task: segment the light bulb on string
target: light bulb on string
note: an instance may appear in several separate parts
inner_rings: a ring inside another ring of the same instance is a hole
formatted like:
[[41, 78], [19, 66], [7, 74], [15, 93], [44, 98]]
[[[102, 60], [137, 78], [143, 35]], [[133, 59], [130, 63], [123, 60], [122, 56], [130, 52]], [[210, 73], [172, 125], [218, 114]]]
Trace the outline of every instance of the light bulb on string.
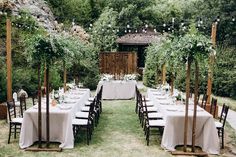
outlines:
[[148, 24], [145, 24], [145, 28], [148, 28]]
[[127, 33], [127, 30], [123, 31], [126, 33]]
[[164, 22], [163, 27], [166, 27], [166, 24]]
[[135, 33], [138, 33], [138, 30], [136, 28]]
[[172, 18], [172, 23], [176, 22], [175, 21], [175, 18]]
[[154, 30], [155, 34], [157, 31], [155, 28]]
[[93, 26], [90, 22], [89, 26], [92, 27]]
[[131, 33], [131, 30], [129, 28], [128, 32]]
[[111, 28], [111, 24], [109, 22], [108, 27]]
[[130, 27], [130, 25], [128, 23], [127, 26], [128, 30]]
[[169, 26], [168, 30], [170, 31], [171, 29]]
[[119, 29], [116, 30], [118, 34], [119, 30]]
[[232, 17], [232, 21], [235, 22], [235, 17]]
[[220, 22], [220, 16], [217, 16], [217, 20], [216, 18], [217, 22]]

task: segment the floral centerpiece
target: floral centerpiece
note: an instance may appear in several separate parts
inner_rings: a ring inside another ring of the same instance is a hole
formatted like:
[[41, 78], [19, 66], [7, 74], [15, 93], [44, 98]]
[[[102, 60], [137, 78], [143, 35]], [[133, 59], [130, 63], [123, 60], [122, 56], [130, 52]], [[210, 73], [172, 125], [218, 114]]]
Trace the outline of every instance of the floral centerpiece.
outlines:
[[136, 80], [137, 75], [135, 74], [127, 74], [125, 75], [124, 76], [124, 80], [128, 80], [126, 81], [131, 80]]
[[108, 74], [104, 74], [101, 76], [101, 80], [104, 81], [108, 81], [113, 79], [114, 77], [114, 75]]

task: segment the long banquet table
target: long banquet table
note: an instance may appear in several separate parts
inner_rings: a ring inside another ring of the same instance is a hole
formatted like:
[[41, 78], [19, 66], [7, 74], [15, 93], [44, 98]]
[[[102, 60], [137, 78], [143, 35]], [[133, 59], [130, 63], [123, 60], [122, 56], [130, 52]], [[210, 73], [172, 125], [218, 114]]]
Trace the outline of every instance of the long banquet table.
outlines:
[[[76, 112], [80, 110], [81, 110], [81, 108], [88, 99], [90, 95], [90, 90], [88, 89], [75, 89], [77, 90], [72, 90], [69, 92], [65, 93], [65, 99], [63, 104], [58, 105], [54, 106], [54, 107], [50, 105], [49, 109], [50, 117], [50, 141], [53, 142], [57, 142], [62, 143], [58, 146], [61, 148], [73, 148], [74, 146], [74, 140], [72, 124], [72, 120], [74, 117]], [[38, 110], [37, 106], [33, 106], [25, 111], [23, 118], [23, 121], [20, 135], [20, 139], [19, 144], [21, 149], [31, 146], [34, 142], [38, 141]], [[45, 100], [42, 100], [42, 141], [46, 141], [46, 117]]]
[[[185, 109], [185, 105], [180, 104], [176, 104], [173, 98], [172, 98], [160, 91], [155, 89], [148, 89], [147, 93], [148, 99], [152, 100], [158, 112], [162, 113], [163, 117], [165, 121], [165, 126], [163, 134], [161, 143], [161, 147], [167, 150], [171, 151], [175, 151], [175, 147], [178, 145], [183, 145], [184, 133], [184, 127]], [[204, 151], [211, 154], [219, 154], [220, 148], [219, 144], [219, 140], [217, 132], [215, 125], [213, 116], [200, 107], [198, 105], [197, 110], [196, 133], [196, 146], [200, 146], [202, 149]], [[189, 112], [188, 131], [187, 144], [191, 146], [192, 138], [192, 132], [193, 110], [193, 105], [189, 105]]]
[[98, 92], [102, 85], [103, 86], [103, 90], [102, 97], [104, 99], [131, 99], [135, 97], [135, 87], [137, 84], [138, 83], [134, 80], [125, 81], [123, 80], [112, 80], [110, 81], [100, 81], [97, 87], [97, 90]]

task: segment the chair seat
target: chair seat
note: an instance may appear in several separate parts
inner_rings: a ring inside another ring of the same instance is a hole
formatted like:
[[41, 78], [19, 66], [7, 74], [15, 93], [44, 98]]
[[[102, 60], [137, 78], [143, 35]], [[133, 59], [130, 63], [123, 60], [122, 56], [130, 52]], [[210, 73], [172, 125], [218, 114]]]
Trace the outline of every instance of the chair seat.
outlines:
[[83, 107], [82, 107], [81, 111], [88, 112], [89, 112], [90, 107], [89, 106], [85, 106]]
[[151, 118], [163, 118], [163, 115], [161, 113], [155, 112], [153, 113], [148, 113], [148, 117]]
[[93, 101], [94, 99], [94, 97], [90, 97], [89, 96], [88, 101]]
[[90, 106], [92, 103], [90, 101], [86, 101], [85, 104], [85, 106]]
[[164, 127], [165, 125], [165, 121], [163, 120], [149, 120], [149, 126], [152, 127]]
[[223, 126], [223, 124], [218, 121], [215, 121], [215, 124], [216, 128], [222, 128]]
[[12, 123], [17, 123], [22, 124], [23, 120], [23, 118], [13, 118], [12, 121]]
[[147, 107], [147, 111], [150, 112], [157, 112], [157, 108], [153, 107]]
[[89, 116], [89, 112], [77, 112], [75, 115], [76, 118], [88, 118]]
[[87, 125], [88, 123], [88, 119], [73, 119], [72, 121], [72, 125]]
[[151, 101], [147, 101], [149, 102], [146, 102], [147, 107], [153, 107], [154, 105], [155, 104]]
[[20, 107], [20, 101], [16, 101], [15, 104], [16, 107]]

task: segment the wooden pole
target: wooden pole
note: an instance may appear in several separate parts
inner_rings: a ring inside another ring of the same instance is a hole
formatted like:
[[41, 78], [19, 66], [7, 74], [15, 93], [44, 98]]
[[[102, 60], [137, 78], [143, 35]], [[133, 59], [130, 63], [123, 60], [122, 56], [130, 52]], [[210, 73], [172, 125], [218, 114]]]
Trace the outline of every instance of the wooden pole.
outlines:
[[171, 74], [171, 96], [173, 96], [174, 90], [174, 74]]
[[[45, 62], [44, 71], [44, 87], [43, 91], [45, 95], [46, 93], [47, 83], [46, 76], [46, 72], [47, 66], [46, 68], [46, 64]], [[44, 96], [44, 95], [43, 94], [43, 96]]]
[[63, 76], [64, 80], [63, 88], [64, 86], [64, 91], [65, 93], [67, 89], [66, 88], [67, 76], [67, 72], [65, 64], [65, 60], [63, 63], [64, 74], [64, 78]]
[[[212, 91], [212, 87], [213, 75], [213, 71], [214, 57], [215, 59], [214, 55], [210, 55], [209, 65], [208, 74], [207, 92], [208, 97], [207, 102], [208, 105], [210, 102]], [[217, 47], [216, 46], [216, 37], [217, 25], [218, 24], [214, 23], [212, 25], [212, 32], [211, 37], [213, 48]]]
[[195, 81], [194, 96], [194, 107], [193, 120], [192, 135], [192, 152], [195, 152], [195, 146], [196, 130], [196, 125], [197, 111], [196, 113], [197, 109], [198, 99], [198, 95], [199, 85], [198, 87], [199, 79], [199, 69], [198, 62], [199, 61], [195, 60]]
[[39, 62], [38, 67], [38, 139], [39, 143], [38, 147], [41, 148], [42, 148], [42, 125], [41, 110], [41, 65]]
[[189, 102], [190, 86], [190, 77], [191, 67], [191, 63], [188, 58], [187, 66], [186, 81], [186, 97], [185, 112], [185, 116], [184, 131], [184, 144], [183, 151], [186, 152], [187, 150], [187, 142], [188, 126], [188, 110]]
[[166, 64], [165, 62], [162, 66], [162, 84], [164, 85], [166, 82]]
[[50, 123], [49, 110], [49, 66], [47, 63], [46, 72], [46, 147], [49, 148], [50, 142], [50, 126], [49, 121]]
[[7, 101], [11, 101], [13, 99], [12, 96], [12, 65], [11, 44], [11, 23], [10, 19], [7, 19], [6, 22], [6, 50], [7, 56], [6, 54], [7, 58]]

